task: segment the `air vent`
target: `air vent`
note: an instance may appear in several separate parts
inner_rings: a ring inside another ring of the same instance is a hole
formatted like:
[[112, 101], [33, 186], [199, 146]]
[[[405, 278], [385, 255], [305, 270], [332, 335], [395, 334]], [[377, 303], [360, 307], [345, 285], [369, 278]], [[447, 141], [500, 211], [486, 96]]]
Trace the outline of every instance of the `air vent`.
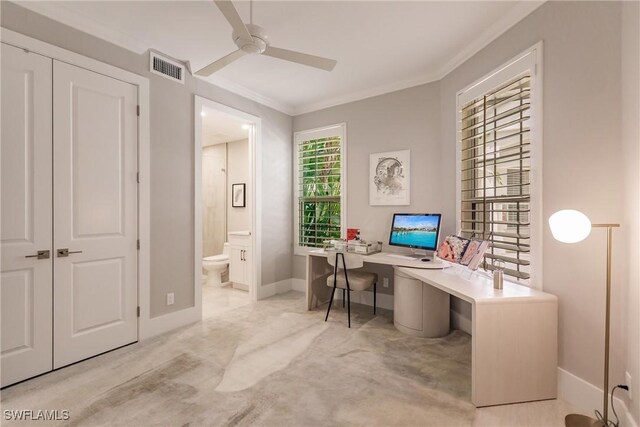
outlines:
[[150, 52], [150, 70], [151, 72], [162, 76], [168, 79], [184, 84], [184, 77], [185, 67], [180, 63], [173, 61], [154, 52]]

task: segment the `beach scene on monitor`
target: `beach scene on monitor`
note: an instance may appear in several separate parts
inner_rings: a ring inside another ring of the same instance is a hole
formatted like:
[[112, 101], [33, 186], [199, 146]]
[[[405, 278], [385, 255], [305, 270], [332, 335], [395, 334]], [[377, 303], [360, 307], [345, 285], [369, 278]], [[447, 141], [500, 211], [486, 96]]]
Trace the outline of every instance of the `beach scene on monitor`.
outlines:
[[423, 248], [435, 248], [437, 244], [436, 240], [438, 232], [439, 220], [438, 216], [411, 215], [410, 216], [399, 215], [395, 216], [391, 235], [390, 244], [409, 246]]

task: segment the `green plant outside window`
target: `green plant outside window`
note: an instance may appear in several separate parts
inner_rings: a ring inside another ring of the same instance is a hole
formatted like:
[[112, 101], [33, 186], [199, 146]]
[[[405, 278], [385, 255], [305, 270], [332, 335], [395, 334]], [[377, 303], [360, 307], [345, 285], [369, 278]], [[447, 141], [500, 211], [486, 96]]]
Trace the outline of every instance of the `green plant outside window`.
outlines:
[[322, 247], [324, 241], [341, 237], [341, 137], [331, 137], [309, 140], [298, 144], [299, 195], [298, 199], [299, 209], [299, 234], [298, 245], [306, 247]]

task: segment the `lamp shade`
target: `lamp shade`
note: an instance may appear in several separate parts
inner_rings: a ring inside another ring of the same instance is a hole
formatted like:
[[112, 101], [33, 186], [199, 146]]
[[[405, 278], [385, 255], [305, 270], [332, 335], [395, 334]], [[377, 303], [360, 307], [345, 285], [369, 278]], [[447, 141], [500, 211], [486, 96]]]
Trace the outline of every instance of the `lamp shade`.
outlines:
[[553, 237], [560, 242], [569, 243], [576, 243], [585, 239], [591, 233], [591, 222], [585, 214], [579, 211], [567, 209], [565, 210], [561, 210], [551, 215], [548, 221]]

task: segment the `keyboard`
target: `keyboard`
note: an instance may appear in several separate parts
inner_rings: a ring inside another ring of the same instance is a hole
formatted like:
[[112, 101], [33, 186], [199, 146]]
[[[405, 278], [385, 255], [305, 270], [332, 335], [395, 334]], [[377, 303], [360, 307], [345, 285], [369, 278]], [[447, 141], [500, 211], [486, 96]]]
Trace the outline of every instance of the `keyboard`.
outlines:
[[386, 253], [388, 254], [383, 254], [389, 257], [395, 258], [412, 261], [419, 261], [420, 259], [415, 257], [403, 255], [395, 254], [390, 254]]

